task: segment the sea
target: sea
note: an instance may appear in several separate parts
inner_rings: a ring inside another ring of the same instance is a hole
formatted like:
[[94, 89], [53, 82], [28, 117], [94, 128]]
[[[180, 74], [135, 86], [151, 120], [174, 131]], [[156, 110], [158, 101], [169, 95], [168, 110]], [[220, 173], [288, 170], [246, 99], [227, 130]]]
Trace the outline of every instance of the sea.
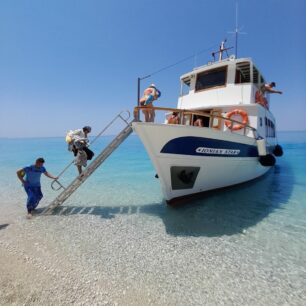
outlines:
[[[233, 234], [241, 229], [254, 228], [263, 222], [269, 224], [269, 231], [287, 231], [292, 237], [288, 243], [296, 243], [294, 250], [300, 245], [306, 245], [306, 131], [278, 132], [278, 143], [283, 147], [284, 155], [277, 158], [277, 163], [267, 174], [260, 178], [249, 182], [217, 191], [211, 191], [199, 198], [187, 202], [177, 208], [177, 213], [185, 216], [181, 220], [187, 228], [193, 227], [195, 235], [201, 234], [201, 230], [213, 233]], [[164, 214], [166, 206], [154, 168], [140, 140], [137, 135], [132, 134], [103, 164], [65, 204], [72, 202], [79, 205], [90, 205], [116, 207], [136, 207], [140, 209], [148, 210], [154, 206], [155, 214]], [[23, 188], [16, 176], [16, 170], [32, 164], [37, 157], [44, 157], [46, 170], [54, 175], [58, 175], [73, 159], [72, 153], [67, 150], [67, 145], [63, 137], [47, 138], [2, 138], [0, 144], [0, 158], [1, 180], [0, 190], [2, 202], [13, 203], [24, 206], [25, 197]], [[50, 187], [51, 180], [42, 175], [42, 188], [44, 195], [42, 205], [46, 205], [59, 193]], [[61, 183], [65, 186], [77, 176], [77, 168], [72, 164], [60, 178]], [[115, 136], [104, 136], [94, 142], [91, 148], [97, 155]], [[208, 224], [206, 218], [208, 214], [215, 217], [216, 224]], [[202, 220], [194, 225], [192, 216], [197, 216], [196, 220]], [[231, 224], [228, 230], [224, 229], [227, 224]]]
[[[262, 249], [262, 262], [269, 260], [277, 260], [276, 265], [285, 266], [285, 271], [290, 271], [292, 280], [296, 280], [292, 290], [299, 290], [304, 297], [306, 285], [306, 131], [278, 132], [278, 143], [283, 147], [284, 155], [277, 158], [277, 163], [267, 174], [258, 179], [232, 187], [207, 193], [176, 208], [166, 206], [154, 168], [138, 136], [132, 134], [104, 163], [66, 202], [66, 206], [72, 205], [76, 207], [100, 207], [99, 213], [105, 217], [122, 213], [138, 214], [139, 219], [155, 218], [163, 222], [165, 235], [176, 237], [205, 237], [217, 239], [221, 237], [230, 236], [236, 241], [235, 246], [248, 249]], [[44, 157], [46, 170], [56, 176], [72, 161], [72, 153], [67, 150], [67, 144], [62, 136], [52, 138], [28, 138], [0, 139], [0, 158], [1, 182], [0, 189], [2, 210], [9, 205], [20, 208], [20, 214], [25, 213], [25, 193], [16, 175], [16, 170], [34, 163], [36, 158]], [[44, 197], [40, 205], [45, 207], [59, 192], [51, 189], [51, 180], [42, 175], [42, 188]], [[114, 136], [103, 136], [94, 143], [91, 148], [97, 154], [112, 140]], [[66, 186], [77, 174], [77, 169], [73, 164], [63, 175], [60, 180]]]

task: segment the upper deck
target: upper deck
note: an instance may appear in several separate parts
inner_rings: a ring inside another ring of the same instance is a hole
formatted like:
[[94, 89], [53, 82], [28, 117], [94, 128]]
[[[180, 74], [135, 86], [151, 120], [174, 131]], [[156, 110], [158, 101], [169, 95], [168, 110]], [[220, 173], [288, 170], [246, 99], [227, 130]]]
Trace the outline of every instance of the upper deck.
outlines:
[[265, 82], [264, 78], [250, 58], [242, 58], [236, 59], [233, 55], [228, 58], [215, 62], [210, 62], [206, 65], [196, 68], [192, 71], [181, 76], [181, 92], [178, 101], [178, 108], [189, 109], [201, 109], [205, 108], [226, 106], [233, 105], [250, 104], [255, 103], [255, 94]]

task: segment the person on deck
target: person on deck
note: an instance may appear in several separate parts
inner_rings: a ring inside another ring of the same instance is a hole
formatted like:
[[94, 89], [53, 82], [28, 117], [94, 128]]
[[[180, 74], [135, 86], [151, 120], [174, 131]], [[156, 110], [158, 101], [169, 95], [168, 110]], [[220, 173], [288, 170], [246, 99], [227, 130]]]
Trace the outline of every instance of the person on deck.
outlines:
[[145, 122], [154, 122], [155, 114], [155, 112], [153, 108], [153, 101], [157, 100], [161, 95], [161, 92], [156, 88], [155, 84], [151, 84], [149, 87], [144, 90], [144, 94], [140, 101], [139, 101], [141, 106], [145, 106], [147, 108], [142, 110], [145, 117]]
[[27, 201], [27, 218], [32, 218], [32, 214], [38, 205], [43, 196], [41, 189], [41, 185], [40, 180], [42, 172], [46, 176], [52, 179], [58, 179], [58, 177], [53, 176], [47, 171], [43, 165], [45, 161], [41, 156], [40, 158], [36, 159], [35, 164], [18, 170], [16, 173], [18, 178], [21, 182], [28, 196]]
[[204, 126], [203, 121], [203, 119], [199, 116], [195, 116], [195, 120], [193, 124], [195, 126], [199, 127], [203, 127]]
[[262, 89], [262, 92], [265, 93], [265, 92], [270, 93], [275, 93], [282, 94], [282, 91], [275, 90], [273, 89], [276, 85], [276, 83], [274, 82], [272, 82], [268, 84], [264, 84], [261, 89]]
[[167, 123], [170, 124], [179, 124], [179, 115], [178, 117], [179, 113], [177, 112], [173, 112], [171, 116], [168, 118]]
[[82, 172], [82, 167], [86, 167], [87, 165], [87, 160], [91, 160], [95, 153], [88, 148], [89, 144], [88, 134], [92, 131], [90, 126], [85, 126], [81, 129], [78, 129], [74, 131], [69, 131], [66, 137], [66, 141], [68, 142], [68, 150], [73, 152], [73, 153], [75, 157], [75, 161], [74, 162], [77, 167], [79, 174], [83, 173]]

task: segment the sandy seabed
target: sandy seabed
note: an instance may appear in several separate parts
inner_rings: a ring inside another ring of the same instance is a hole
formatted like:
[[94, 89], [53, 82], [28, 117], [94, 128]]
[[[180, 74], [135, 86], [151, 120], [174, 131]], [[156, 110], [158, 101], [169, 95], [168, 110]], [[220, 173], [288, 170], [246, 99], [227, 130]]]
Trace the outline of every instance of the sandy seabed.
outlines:
[[[154, 211], [159, 204], [154, 205], [144, 214], [135, 207], [117, 208], [63, 206], [53, 214], [48, 216], [38, 215], [29, 221], [25, 217], [25, 209], [15, 203], [2, 203], [0, 221], [0, 305], [305, 305], [305, 270], [298, 273], [293, 271], [290, 259], [266, 255], [263, 248], [254, 248], [244, 247], [251, 229], [230, 235], [200, 235], [178, 223], [173, 225], [164, 215], [157, 217]], [[194, 223], [200, 224], [201, 220], [194, 219]], [[283, 265], [279, 264], [278, 260], [283, 260]]]

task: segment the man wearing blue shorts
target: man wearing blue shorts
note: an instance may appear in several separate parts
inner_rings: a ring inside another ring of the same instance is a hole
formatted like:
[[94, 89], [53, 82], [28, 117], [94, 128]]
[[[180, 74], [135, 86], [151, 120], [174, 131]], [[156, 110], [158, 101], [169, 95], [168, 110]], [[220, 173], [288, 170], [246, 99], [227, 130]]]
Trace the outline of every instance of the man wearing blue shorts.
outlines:
[[17, 176], [22, 183], [26, 192], [28, 196], [27, 203], [27, 209], [28, 213], [27, 218], [32, 218], [33, 212], [38, 205], [43, 196], [41, 189], [41, 185], [40, 180], [42, 172], [46, 176], [52, 179], [57, 179], [57, 178], [48, 173], [46, 169], [43, 166], [44, 162], [45, 162], [43, 158], [38, 158], [35, 162], [35, 164], [18, 170], [17, 172]]

